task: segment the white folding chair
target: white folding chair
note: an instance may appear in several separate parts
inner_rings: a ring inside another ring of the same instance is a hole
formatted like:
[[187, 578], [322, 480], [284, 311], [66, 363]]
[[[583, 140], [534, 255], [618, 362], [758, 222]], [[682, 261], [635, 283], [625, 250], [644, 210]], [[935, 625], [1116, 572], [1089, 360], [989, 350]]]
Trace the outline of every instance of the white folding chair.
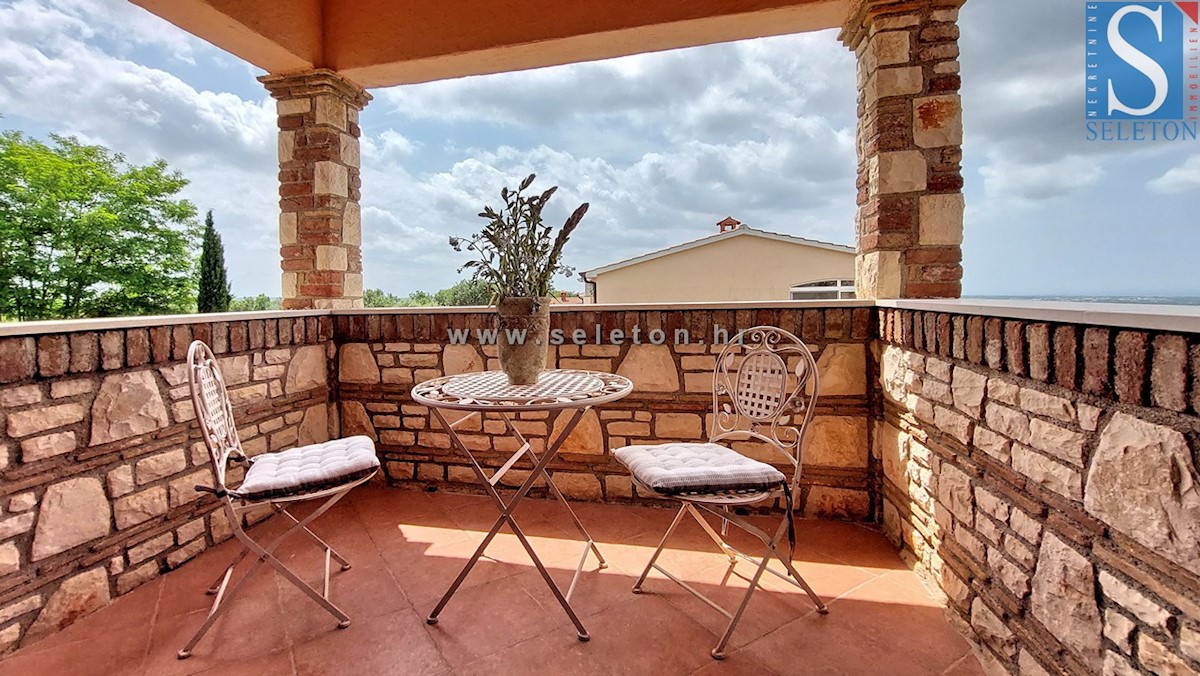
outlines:
[[[346, 571], [352, 565], [307, 527], [310, 523], [330, 508], [356, 486], [370, 480], [380, 466], [372, 439], [365, 436], [349, 437], [249, 458], [243, 453], [222, 375], [211, 351], [202, 341], [194, 341], [189, 348], [188, 358], [191, 398], [214, 472], [214, 487], [196, 486], [196, 490], [214, 494], [221, 502], [233, 534], [243, 545], [240, 552], [208, 590], [215, 598], [207, 618], [194, 636], [177, 655], [184, 660], [226, 609], [227, 605], [261, 564], [266, 563], [315, 601], [338, 620], [338, 629], [349, 626], [351, 618], [329, 600], [331, 557]], [[300, 532], [325, 550], [323, 590], [318, 592], [287, 568], [273, 553], [284, 540]], [[245, 532], [241, 525], [244, 512], [269, 504], [273, 509], [272, 518], [282, 515], [291, 522], [290, 527], [265, 545], [260, 545]], [[244, 478], [236, 490], [226, 485], [226, 471], [230, 462], [249, 463]], [[286, 508], [294, 502], [325, 499], [313, 512], [299, 520]], [[227, 594], [227, 590], [234, 569], [251, 553], [257, 558]]]
[[[627, 446], [613, 450], [614, 456], [629, 469], [638, 490], [680, 501], [681, 507], [632, 591], [639, 594], [651, 568], [658, 571], [730, 619], [728, 625], [711, 655], [723, 660], [726, 647], [765, 571], [769, 572], [804, 590], [822, 615], [828, 608], [791, 564], [795, 545], [792, 505], [801, 474], [803, 436], [813, 414], [819, 383], [814, 359], [806, 345], [793, 335], [778, 328], [761, 326], [744, 331], [720, 353], [713, 378], [713, 410], [709, 442]], [[657, 559], [686, 514], [693, 516], [734, 566], [742, 558], [757, 566], [745, 594], [736, 610], [727, 610], [658, 564]], [[733, 510], [783, 497], [786, 509], [773, 535], [755, 526]], [[785, 461], [793, 469], [790, 480], [777, 467], [752, 459], [719, 442], [754, 440], [778, 451], [780, 462]], [[741, 551], [724, 541], [731, 523], [758, 538], [765, 547], [761, 560]], [[705, 513], [720, 519], [720, 534], [705, 518]], [[782, 571], [768, 565], [775, 558], [785, 567]]]

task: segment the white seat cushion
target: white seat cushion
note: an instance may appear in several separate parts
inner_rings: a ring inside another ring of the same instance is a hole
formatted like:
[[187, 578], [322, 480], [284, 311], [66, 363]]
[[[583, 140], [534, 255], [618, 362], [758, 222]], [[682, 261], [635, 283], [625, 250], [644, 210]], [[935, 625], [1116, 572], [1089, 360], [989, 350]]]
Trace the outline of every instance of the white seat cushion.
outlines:
[[312, 493], [346, 484], [370, 475], [380, 467], [373, 440], [365, 436], [354, 436], [257, 456], [253, 460], [236, 495], [247, 500], [261, 500], [294, 496]]
[[674, 495], [685, 493], [713, 493], [733, 491], [767, 490], [778, 487], [786, 480], [783, 473], [771, 465], [748, 458], [727, 447], [714, 443], [678, 443], [627, 446], [613, 450], [613, 454], [639, 482], [661, 494]]

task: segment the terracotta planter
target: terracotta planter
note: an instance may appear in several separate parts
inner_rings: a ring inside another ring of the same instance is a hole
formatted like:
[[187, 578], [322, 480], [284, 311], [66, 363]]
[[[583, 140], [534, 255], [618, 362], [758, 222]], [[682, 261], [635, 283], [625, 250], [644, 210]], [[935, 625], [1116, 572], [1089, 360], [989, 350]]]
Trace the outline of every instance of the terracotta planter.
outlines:
[[549, 317], [551, 298], [513, 297], [500, 300], [497, 306], [499, 324], [498, 349], [501, 368], [508, 377], [511, 385], [526, 385], [536, 383], [540, 373], [545, 367], [549, 338]]

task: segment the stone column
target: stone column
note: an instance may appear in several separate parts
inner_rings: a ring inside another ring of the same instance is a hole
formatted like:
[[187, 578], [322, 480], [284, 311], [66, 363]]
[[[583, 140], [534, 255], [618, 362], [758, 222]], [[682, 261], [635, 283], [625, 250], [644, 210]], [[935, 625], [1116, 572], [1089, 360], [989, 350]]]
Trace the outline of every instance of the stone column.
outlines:
[[281, 215], [279, 222], [283, 309], [362, 307], [362, 285], [360, 199], [360, 166], [358, 114], [372, 97], [363, 88], [332, 71], [321, 69], [296, 73], [265, 76], [259, 79], [277, 101], [279, 134], [278, 143]]
[[961, 295], [961, 252], [963, 207], [961, 164], [962, 125], [958, 55], [958, 9], [965, 0], [854, 0], [840, 38], [858, 57], [858, 187], [856, 285], [859, 298], [955, 298]]

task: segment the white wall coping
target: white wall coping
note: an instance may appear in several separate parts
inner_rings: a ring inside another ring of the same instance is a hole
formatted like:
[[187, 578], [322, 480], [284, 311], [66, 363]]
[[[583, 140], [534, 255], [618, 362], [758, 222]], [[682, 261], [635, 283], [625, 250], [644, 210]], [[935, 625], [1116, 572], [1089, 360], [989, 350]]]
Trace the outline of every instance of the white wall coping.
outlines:
[[281, 318], [288, 319], [312, 316], [327, 316], [330, 310], [277, 310], [271, 311], [236, 312], [201, 314], [140, 316], [123, 317], [0, 323], [0, 337], [36, 335], [151, 327]]
[[[556, 304], [551, 307], [552, 312], [797, 309], [866, 308], [877, 307], [1100, 326], [1193, 333], [1200, 333], [1200, 306], [1119, 304], [1052, 301], [971, 299], [945, 300], [896, 299], [892, 300], [830, 300], [601, 304]], [[412, 315], [429, 314], [475, 314], [492, 312], [493, 308], [485, 306], [376, 308], [344, 310], [296, 310], [152, 316], [0, 323], [0, 337], [23, 336], [221, 322], [324, 316]]]
[[920, 311], [926, 311], [1038, 321], [1080, 324], [1097, 326], [1192, 333], [1200, 333], [1200, 306], [1102, 303], [1059, 301], [967, 299], [931, 300], [898, 299], [875, 301], [878, 307]]
[[[572, 304], [556, 303], [551, 305], [551, 312], [624, 311], [730, 310], [785, 309], [864, 308], [874, 307], [874, 302], [866, 300], [786, 300], [778, 301], [685, 302], [640, 303], [636, 304]], [[420, 307], [345, 309], [333, 310], [331, 314], [338, 316], [424, 314], [491, 313], [495, 311], [492, 306], [455, 306], [451, 307]]]

